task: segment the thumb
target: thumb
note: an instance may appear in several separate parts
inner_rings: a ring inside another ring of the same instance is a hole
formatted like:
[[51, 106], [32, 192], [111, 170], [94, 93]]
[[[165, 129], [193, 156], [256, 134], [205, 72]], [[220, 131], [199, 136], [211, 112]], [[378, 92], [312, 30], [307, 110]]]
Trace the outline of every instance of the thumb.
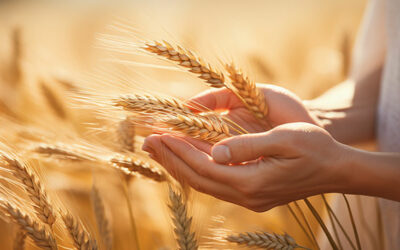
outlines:
[[218, 163], [224, 164], [235, 163], [240, 163], [248, 161], [255, 160], [262, 156], [270, 156], [275, 155], [279, 153], [279, 137], [275, 136], [271, 131], [267, 131], [262, 133], [250, 134], [235, 136], [224, 140], [214, 145], [212, 149], [211, 154], [214, 160]]

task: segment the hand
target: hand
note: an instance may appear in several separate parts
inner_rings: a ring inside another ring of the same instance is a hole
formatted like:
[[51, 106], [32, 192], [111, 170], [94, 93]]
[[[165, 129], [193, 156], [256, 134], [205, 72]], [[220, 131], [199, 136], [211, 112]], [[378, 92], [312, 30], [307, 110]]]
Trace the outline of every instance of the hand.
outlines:
[[[264, 84], [258, 84], [257, 86], [264, 94], [269, 110], [267, 121], [274, 127], [285, 123], [302, 122], [308, 122], [313, 124], [317, 124], [317, 121], [310, 114], [301, 101], [297, 96], [285, 89], [276, 86]], [[229, 111], [227, 117], [245, 129], [250, 133], [265, 131], [265, 126], [248, 111], [240, 99], [228, 89], [224, 88], [220, 89], [212, 89], [201, 94], [193, 98], [189, 101], [194, 103], [204, 107], [210, 110], [225, 110]]]
[[185, 182], [197, 190], [211, 195], [223, 200], [237, 204], [259, 212], [268, 210], [276, 206], [317, 194], [329, 192], [340, 192], [347, 182], [342, 173], [342, 167], [347, 155], [347, 146], [337, 142], [323, 129], [307, 123], [291, 123], [276, 127], [269, 131], [263, 133], [235, 136], [222, 141], [213, 146], [190, 138], [190, 144], [187, 140], [169, 135], [152, 135], [146, 139], [143, 150], [150, 152], [151, 157], [163, 165], [172, 176], [181, 182]]

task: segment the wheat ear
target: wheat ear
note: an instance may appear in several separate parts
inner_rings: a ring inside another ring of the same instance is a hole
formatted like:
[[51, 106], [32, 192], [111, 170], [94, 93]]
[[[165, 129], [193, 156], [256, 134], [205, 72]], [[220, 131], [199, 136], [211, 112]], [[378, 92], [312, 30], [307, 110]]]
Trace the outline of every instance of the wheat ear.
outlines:
[[18, 230], [14, 238], [13, 245], [13, 250], [21, 250], [25, 249], [25, 240], [27, 236], [27, 234], [22, 230]]
[[20, 228], [23, 231], [34, 241], [35, 245], [44, 249], [54, 250], [58, 249], [55, 239], [51, 232], [48, 231], [45, 226], [20, 210], [20, 209], [13, 205], [7, 202], [3, 202], [1, 205]]
[[128, 116], [123, 120], [118, 123], [117, 132], [118, 143], [121, 151], [134, 153], [135, 151], [135, 128], [133, 120], [133, 117]]
[[41, 185], [39, 178], [33, 173], [29, 167], [21, 163], [15, 159], [8, 158], [7, 156], [2, 156], [3, 160], [7, 163], [8, 167], [13, 170], [14, 176], [20, 180], [24, 186], [24, 187], [30, 198], [34, 204], [34, 208], [39, 219], [45, 223], [51, 226], [55, 222], [56, 216], [52, 206], [43, 187]]
[[255, 247], [253, 246], [259, 247], [265, 249], [269, 249], [273, 250], [278, 249], [284, 249], [289, 250], [299, 248], [305, 248], [300, 246], [299, 246], [291, 236], [287, 234], [282, 235], [263, 232], [247, 232], [234, 235], [230, 235], [226, 237], [227, 241], [236, 243], [240, 245], [245, 245], [251, 247]]
[[196, 138], [207, 141], [211, 143], [215, 143], [223, 139], [227, 138], [231, 136], [228, 125], [221, 120], [217, 120], [206, 116], [194, 115], [189, 116], [177, 115], [165, 121], [165, 125], [166, 124], [174, 131], [180, 132], [189, 136], [193, 138]]
[[155, 167], [150, 165], [148, 162], [145, 162], [140, 159], [133, 157], [135, 156], [130, 156], [128, 157], [116, 157], [112, 158], [109, 162], [110, 162], [112, 166], [118, 169], [125, 170], [129, 173], [131, 172], [135, 173], [139, 173], [141, 175], [153, 180], [157, 182], [162, 182], [167, 180], [167, 177], [164, 172], [161, 171]]
[[134, 95], [130, 95], [121, 97], [114, 101], [114, 105], [121, 107], [126, 110], [138, 113], [146, 113], [153, 114], [159, 112], [168, 111], [169, 113], [188, 114], [192, 113], [182, 102], [176, 99], [172, 98], [165, 98], [147, 95], [142, 95], [136, 94]]
[[112, 231], [111, 233], [109, 222], [106, 216], [104, 204], [102, 199], [97, 188], [93, 185], [91, 194], [93, 207], [97, 224], [101, 237], [101, 239], [104, 245], [107, 250], [111, 250], [113, 246], [113, 242]]
[[76, 152], [66, 147], [57, 145], [40, 144], [31, 150], [33, 151], [33, 152], [47, 156], [55, 156], [72, 161], [88, 161], [92, 160], [91, 157], [90, 157], [78, 152]]
[[178, 46], [175, 49], [172, 45], [165, 41], [159, 42], [155, 41], [154, 43], [146, 43], [144, 49], [152, 53], [163, 57], [169, 60], [176, 62], [181, 66], [189, 69], [189, 71], [193, 73], [198, 75], [198, 77], [204, 80], [211, 86], [216, 88], [225, 87], [223, 74], [219, 72], [214, 70], [210, 65], [205, 63], [202, 59], [194, 55], [195, 54]]
[[170, 203], [169, 207], [172, 214], [172, 218], [174, 226], [174, 230], [176, 237], [177, 243], [179, 247], [179, 250], [193, 250], [198, 249], [198, 245], [195, 237], [195, 233], [191, 232], [191, 228], [192, 218], [187, 216], [187, 209], [186, 205], [183, 200], [182, 196], [170, 188], [169, 191], [169, 195]]
[[73, 240], [74, 244], [75, 247], [79, 250], [97, 250], [97, 244], [95, 240], [90, 237], [90, 236], [85, 229], [80, 223], [80, 222], [73, 217], [69, 212], [65, 212], [61, 215], [67, 230]]
[[263, 92], [259, 90], [256, 86], [255, 82], [246, 77], [241, 71], [237, 69], [233, 63], [225, 66], [227, 71], [228, 71], [231, 82], [232, 87], [230, 89], [242, 100], [245, 105], [258, 119], [265, 119], [268, 113], [268, 108]]

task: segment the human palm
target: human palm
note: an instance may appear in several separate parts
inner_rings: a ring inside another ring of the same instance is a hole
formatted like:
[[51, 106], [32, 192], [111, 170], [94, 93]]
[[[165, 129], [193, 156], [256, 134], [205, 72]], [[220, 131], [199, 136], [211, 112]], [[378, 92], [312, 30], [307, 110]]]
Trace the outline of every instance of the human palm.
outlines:
[[208, 109], [216, 111], [224, 111], [226, 112], [225, 116], [244, 129], [249, 133], [256, 133], [265, 131], [271, 128], [269, 126], [275, 127], [282, 124], [296, 122], [305, 122], [317, 124], [316, 120], [311, 115], [298, 97], [289, 91], [280, 87], [264, 84], [258, 84], [257, 87], [263, 91], [269, 110], [269, 112], [265, 120], [260, 120], [254, 117], [250, 111], [245, 106], [241, 100], [231, 91], [227, 89], [214, 89], [203, 93], [191, 99], [191, 102], [196, 103], [196, 106], [203, 106]]

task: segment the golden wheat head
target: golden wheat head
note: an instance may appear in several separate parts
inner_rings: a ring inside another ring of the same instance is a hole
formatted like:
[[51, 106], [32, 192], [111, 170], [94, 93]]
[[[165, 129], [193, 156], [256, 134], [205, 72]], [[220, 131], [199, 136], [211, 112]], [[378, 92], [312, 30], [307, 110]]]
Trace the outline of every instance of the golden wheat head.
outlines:
[[20, 228], [24, 232], [30, 237], [37, 246], [43, 249], [54, 250], [58, 250], [57, 245], [54, 237], [51, 231], [48, 231], [48, 229], [38, 221], [23, 212], [17, 207], [7, 202], [3, 201], [1, 205], [6, 212]]
[[178, 46], [175, 48], [169, 43], [165, 41], [159, 42], [155, 41], [154, 43], [146, 43], [144, 49], [152, 53], [178, 63], [181, 66], [189, 69], [189, 71], [197, 75], [201, 79], [205, 80], [211, 87], [218, 88], [224, 87], [224, 77], [222, 73], [218, 72], [211, 68], [211, 66], [204, 63], [202, 59], [194, 55], [195, 54]]
[[45, 191], [41, 184], [40, 180], [28, 166], [19, 162], [18, 160], [3, 156], [2, 159], [7, 163], [7, 167], [11, 169], [15, 177], [20, 180], [33, 203], [35, 204], [34, 208], [39, 219], [45, 223], [51, 226], [55, 221], [56, 215]]
[[291, 250], [297, 248], [304, 248], [299, 246], [291, 236], [287, 234], [282, 235], [263, 232], [247, 232], [234, 235], [230, 235], [226, 237], [227, 241], [236, 243], [240, 245], [245, 245], [251, 247], [257, 247], [265, 249], [269, 249], [273, 250], [284, 249]]

